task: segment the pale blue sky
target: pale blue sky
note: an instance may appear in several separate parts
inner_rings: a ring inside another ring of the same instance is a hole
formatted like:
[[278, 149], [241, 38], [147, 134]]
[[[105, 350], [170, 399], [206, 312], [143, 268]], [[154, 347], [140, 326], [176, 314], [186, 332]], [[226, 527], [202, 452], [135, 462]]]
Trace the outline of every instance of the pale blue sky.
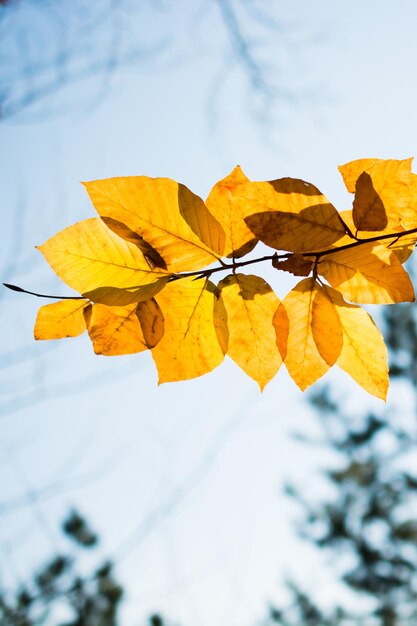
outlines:
[[[15, 354], [18, 363], [1, 369], [1, 503], [62, 479], [63, 493], [0, 516], [0, 582], [9, 587], [28, 577], [31, 565], [63, 544], [56, 527], [70, 505], [87, 515], [102, 537], [102, 551], [120, 560], [118, 573], [128, 587], [124, 615], [126, 626], [139, 624], [151, 610], [160, 610], [183, 626], [248, 626], [265, 614], [267, 601], [275, 597], [282, 576], [293, 571], [310, 587], [332, 589], [328, 569], [309, 548], [296, 542], [291, 526], [296, 511], [279, 494], [285, 479], [310, 483], [310, 490], [325, 488], [311, 471], [329, 459], [323, 452], [306, 453], [304, 447], [287, 438], [292, 428], [314, 433], [315, 419], [300, 393], [283, 370], [261, 396], [256, 385], [229, 361], [202, 379], [159, 387], [150, 354], [109, 359], [93, 356], [87, 337], [52, 344], [32, 341], [32, 330], [39, 300], [7, 292], [0, 307], [4, 364]], [[257, 2], [258, 12], [250, 13], [253, 3], [235, 0], [248, 36], [253, 37], [266, 81], [277, 90], [265, 111], [234, 55], [216, 1], [126, 2], [117, 17], [123, 47], [140, 41], [159, 50], [128, 68], [115, 65], [104, 86], [99, 76], [69, 86], [0, 124], [2, 235], [0, 259], [7, 280], [33, 290], [67, 293], [34, 247], [67, 225], [95, 213], [78, 181], [133, 174], [172, 177], [205, 198], [212, 185], [239, 163], [250, 178], [262, 180], [287, 176], [300, 177], [317, 185], [339, 209], [349, 208], [350, 199], [343, 187], [336, 165], [362, 156], [403, 158], [417, 154], [416, 5], [415, 1], [287, 2]], [[49, 29], [36, 41], [36, 25], [45, 23], [35, 4], [23, 0], [12, 24], [32, 32], [31, 56], [54, 48], [55, 41]], [[330, 373], [328, 380], [358, 406], [379, 406], [344, 376]], [[269, 272], [265, 274], [282, 297], [293, 282]], [[109, 34], [88, 40], [94, 53], [115, 44]], [[76, 31], [77, 16], [61, 14], [62, 33]], [[260, 10], [270, 18], [266, 25], [256, 22]], [[14, 64], [25, 56], [18, 47]]]

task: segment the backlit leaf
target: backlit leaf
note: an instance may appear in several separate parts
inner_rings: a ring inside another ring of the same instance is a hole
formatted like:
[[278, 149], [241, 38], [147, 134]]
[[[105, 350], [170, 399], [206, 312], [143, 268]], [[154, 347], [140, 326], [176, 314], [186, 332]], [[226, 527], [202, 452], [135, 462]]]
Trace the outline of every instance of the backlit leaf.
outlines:
[[218, 286], [221, 291], [221, 297], [227, 313], [228, 341], [227, 355], [258, 383], [261, 389], [273, 378], [282, 364], [282, 360], [277, 348], [275, 331], [272, 321], [280, 301], [271, 288], [262, 278], [252, 275], [237, 274], [225, 277]]
[[381, 244], [368, 243], [330, 254], [325, 256], [318, 266], [318, 272], [329, 282], [332, 287], [336, 288], [348, 299], [354, 302], [373, 304], [383, 303], [387, 304], [414, 300], [414, 290], [409, 277], [394, 253]]
[[76, 299], [72, 300], [68, 299], [49, 304], [41, 307], [38, 312], [34, 330], [35, 339], [40, 340], [44, 340], [59, 339], [67, 337], [75, 337], [83, 333], [86, 329], [84, 314], [85, 309], [91, 306], [89, 302], [85, 300]]
[[383, 159], [365, 158], [363, 159], [358, 159], [347, 163], [343, 165], [337, 166], [340, 172], [347, 189], [351, 193], [355, 193], [356, 182], [361, 174], [369, 170], [375, 164], [383, 162]]
[[[265, 183], [253, 183], [254, 187], [251, 192], [251, 198], [253, 202], [253, 214], [245, 218], [245, 222], [253, 233], [264, 243], [273, 248], [281, 250], [287, 250], [298, 253], [302, 253], [321, 250], [331, 246], [345, 235], [345, 230], [341, 222], [336, 209], [318, 189], [310, 184], [298, 179], [285, 178]], [[262, 212], [256, 212], [260, 204]], [[257, 194], [256, 200], [252, 197]]]
[[325, 288], [318, 285], [316, 287], [317, 292], [313, 302], [312, 315], [312, 331], [315, 343], [320, 354], [329, 366], [334, 365], [338, 358], [341, 352], [343, 343], [343, 335], [342, 326], [336, 309]]
[[[223, 255], [225, 243], [225, 234], [220, 224], [209, 212], [202, 199], [190, 191], [187, 187], [167, 178], [151, 178], [145, 176], [123, 177], [92, 181], [84, 184], [99, 215], [104, 219], [110, 219], [123, 224], [146, 241], [164, 260], [169, 271], [176, 272], [198, 269], [207, 266]], [[108, 225], [112, 227], [112, 222], [107, 221]]]
[[375, 325], [369, 314], [360, 307], [345, 302], [339, 292], [331, 288], [325, 288], [336, 309], [343, 329], [343, 345], [341, 353], [337, 361], [337, 365], [346, 372], [360, 385], [368, 392], [383, 400], [386, 399], [388, 387], [388, 373], [387, 350], [380, 332]]
[[185, 278], [180, 280], [171, 282], [159, 294], [156, 299], [164, 315], [165, 321], [165, 329], [164, 336], [152, 352], [159, 373], [159, 383], [189, 379], [205, 374], [219, 365], [224, 360], [224, 354], [219, 344], [213, 318], [213, 310], [215, 302], [215, 286], [208, 281]]
[[[411, 168], [412, 158], [403, 160], [368, 160], [361, 160], [359, 167], [366, 167], [363, 171], [359, 173], [355, 183], [355, 197], [353, 205], [353, 220], [358, 231], [377, 231], [385, 229], [390, 232], [395, 232], [400, 226], [406, 229], [417, 225], [417, 212], [416, 202], [412, 200], [412, 179]], [[350, 188], [353, 177], [358, 173], [358, 166], [354, 163], [339, 167], [343, 175], [344, 170], [347, 174]]]
[[289, 320], [288, 315], [284, 306], [281, 301], [274, 315], [273, 319], [273, 323], [276, 335], [276, 344], [278, 348], [280, 354], [283, 361], [285, 361], [287, 354], [288, 344], [289, 324]]
[[282, 303], [289, 320], [289, 325], [287, 345], [287, 354], [285, 360], [285, 364], [290, 375], [301, 390], [305, 390], [328, 371], [329, 366], [319, 352], [313, 336], [312, 326], [313, 304], [318, 288], [313, 278], [307, 278], [302, 281], [291, 291], [287, 294]]
[[277, 258], [272, 258], [272, 263], [273, 267], [279, 270], [286, 271], [291, 273], [296, 276], [308, 276], [311, 272], [313, 268], [313, 260], [310, 260], [302, 255], [298, 253], [293, 253], [284, 260]]
[[122, 307], [94, 304], [92, 308], [91, 313], [88, 317], [88, 331], [95, 353], [108, 356], [137, 353], [149, 349], [143, 336], [142, 330], [137, 313], [137, 303]]
[[75, 224], [64, 229], [38, 248], [59, 277], [70, 286], [93, 301], [109, 305], [126, 304], [149, 299], [164, 287], [169, 277], [163, 270], [150, 268], [140, 249], [135, 245], [121, 238], [114, 233], [98, 218], [92, 218]]
[[155, 347], [163, 337], [164, 331], [164, 316], [158, 304], [154, 298], [138, 303], [136, 313], [138, 317], [146, 346], [150, 349]]
[[224, 255], [237, 258], [246, 254], [252, 250], [256, 244], [257, 240], [247, 226], [243, 219], [254, 212], [251, 202], [245, 202], [245, 190], [250, 182], [238, 165], [228, 176], [216, 183], [212, 189], [206, 201], [206, 204], [211, 214], [216, 218], [223, 228], [226, 236]]

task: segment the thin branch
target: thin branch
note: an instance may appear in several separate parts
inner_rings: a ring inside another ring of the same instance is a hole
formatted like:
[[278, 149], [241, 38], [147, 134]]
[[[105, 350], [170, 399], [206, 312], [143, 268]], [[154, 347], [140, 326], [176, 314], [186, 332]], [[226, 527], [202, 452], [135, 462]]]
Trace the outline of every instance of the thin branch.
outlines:
[[24, 289], [18, 286], [6, 283], [2, 283], [5, 287], [13, 291], [24, 293], [36, 296], [36, 297], [53, 299], [62, 300], [87, 300], [87, 298], [80, 296], [56, 296], [52, 295], [42, 294]]
[[[216, 267], [203, 270], [198, 270], [174, 274], [169, 275], [168, 281], [170, 282], [186, 278], [195, 277], [195, 279], [210, 278], [212, 274], [223, 271], [229, 270], [233, 272], [238, 268], [267, 261], [273, 261], [279, 259], [288, 259], [293, 253], [289, 252], [279, 255], [275, 252], [273, 254], [244, 261], [234, 262], [228, 264], [219, 259], [220, 265]], [[417, 227], [399, 232], [359, 239], [346, 227], [348, 232], [346, 234], [355, 240], [353, 242], [345, 245], [319, 251], [299, 253], [306, 258], [314, 258], [316, 267], [321, 257], [326, 256], [367, 244], [392, 239], [396, 240], [395, 242], [408, 235], [417, 234]], [[25, 293], [38, 297], [61, 300], [88, 300], [88, 298], [81, 296], [59, 296], [43, 294], [33, 292], [11, 284], [3, 283], [4, 286], [14, 291]], [[137, 288], [138, 286], [129, 288]]]

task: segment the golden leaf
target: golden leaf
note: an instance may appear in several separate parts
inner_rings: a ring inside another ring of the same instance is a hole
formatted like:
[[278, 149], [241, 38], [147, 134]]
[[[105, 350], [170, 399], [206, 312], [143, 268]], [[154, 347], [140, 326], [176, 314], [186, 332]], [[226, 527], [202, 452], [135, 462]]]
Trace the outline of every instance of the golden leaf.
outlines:
[[[411, 228], [417, 224], [417, 212], [415, 204], [412, 200], [412, 179], [411, 168], [412, 158], [402, 160], [362, 160], [357, 166], [355, 161], [339, 168], [343, 176], [345, 171], [351, 189], [352, 179], [358, 174], [355, 184], [355, 197], [353, 205], [353, 220], [358, 231], [379, 231], [384, 229], [388, 232], [395, 232], [400, 226], [406, 229]], [[360, 166], [365, 168], [359, 173]]]
[[114, 233], [98, 218], [92, 218], [75, 224], [61, 231], [38, 248], [59, 277], [70, 286], [93, 301], [109, 305], [126, 304], [149, 299], [164, 287], [169, 276], [164, 270], [150, 268], [139, 248], [130, 242], [124, 240]]
[[275, 329], [276, 337], [276, 344], [278, 348], [280, 354], [283, 361], [285, 361], [287, 354], [288, 343], [289, 325], [289, 319], [283, 303], [281, 302], [278, 307], [274, 315], [273, 320], [273, 324]]
[[223, 228], [226, 236], [224, 252], [225, 256], [238, 258], [250, 252], [255, 246], [258, 240], [254, 236], [245, 223], [244, 218], [253, 213], [253, 208], [250, 202], [245, 202], [245, 190], [251, 183], [238, 165], [229, 175], [215, 184], [206, 200], [206, 204], [211, 214], [216, 218]]
[[158, 304], [154, 298], [138, 303], [136, 313], [138, 317], [146, 346], [150, 349], [155, 347], [163, 337], [164, 331], [164, 316]]
[[313, 278], [307, 278], [302, 281], [291, 291], [287, 294], [282, 303], [289, 320], [289, 326], [285, 364], [290, 375], [299, 387], [303, 391], [327, 372], [329, 366], [319, 352], [314, 339], [312, 327], [313, 304], [318, 288]]
[[289, 255], [287, 259], [283, 260], [272, 258], [272, 264], [275, 269], [286, 271], [296, 276], [307, 276], [312, 272], [313, 266], [314, 261], [305, 258], [302, 254], [294, 253]]
[[337, 361], [337, 365], [346, 372], [361, 386], [369, 393], [385, 401], [388, 389], [388, 373], [387, 350], [380, 332], [375, 325], [369, 314], [360, 307], [345, 302], [339, 292], [331, 288], [326, 287], [327, 292], [337, 311], [343, 329], [343, 345], [341, 353]]
[[334, 365], [338, 358], [341, 352], [343, 343], [343, 332], [341, 323], [336, 309], [325, 288], [318, 285], [316, 287], [317, 292], [312, 305], [312, 319], [311, 323], [313, 336], [319, 353], [329, 366]]
[[363, 159], [358, 159], [339, 166], [338, 167], [348, 192], [353, 193], [355, 192], [356, 182], [360, 175], [364, 172], [368, 171], [375, 164], [383, 162], [383, 159], [371, 158], [365, 158]]
[[224, 360], [224, 355], [219, 343], [214, 325], [213, 312], [215, 301], [215, 286], [208, 281], [185, 278], [177, 281], [170, 282], [158, 296], [157, 301], [162, 310], [165, 320], [165, 329], [164, 336], [152, 352], [159, 373], [159, 383], [189, 379], [205, 374], [219, 365]]
[[227, 353], [238, 366], [257, 382], [262, 390], [265, 386], [275, 375], [283, 362], [277, 349], [275, 332], [272, 320], [279, 304], [279, 300], [269, 285], [262, 278], [252, 275], [236, 274], [228, 276], [220, 282], [218, 286], [221, 291], [221, 298], [227, 313], [228, 343]]
[[[253, 205], [253, 214], [245, 218], [245, 222], [253, 233], [264, 243], [273, 248], [299, 253], [319, 251], [332, 245], [345, 235], [345, 229], [340, 220], [337, 210], [317, 188], [310, 184], [298, 179], [285, 178], [267, 183], [252, 183], [251, 198]], [[259, 206], [262, 212], [256, 212]]]
[[39, 309], [35, 323], [34, 334], [36, 340], [46, 340], [59, 339], [67, 337], [75, 337], [83, 333], [86, 329], [86, 325], [84, 317], [84, 310], [90, 306], [89, 301], [78, 299], [67, 299], [43, 306]]
[[[397, 237], [393, 236], [392, 238], [381, 241], [381, 245], [384, 245], [395, 254], [401, 263], [404, 263], [409, 257], [413, 251], [417, 240], [417, 233], [406, 235], [402, 235], [404, 228], [400, 225], [392, 230], [394, 233], [398, 233]], [[351, 210], [340, 211], [340, 217], [351, 231], [353, 234], [356, 231]], [[335, 247], [339, 247], [352, 243], [352, 239], [348, 236], [339, 241]], [[372, 238], [380, 236], [387, 236], [387, 230], [377, 231], [372, 233]], [[370, 235], [362, 231], [357, 231], [357, 235], [359, 239], [363, 239]]]
[[150, 178], [145, 176], [113, 178], [88, 182], [85, 186], [93, 204], [101, 217], [121, 222], [147, 242], [164, 260], [169, 271], [178, 272], [202, 268], [212, 263], [224, 254], [225, 234], [219, 223], [210, 213], [201, 198], [191, 192], [187, 187], [167, 178]]
[[414, 290], [409, 277], [394, 253], [381, 244], [369, 243], [326, 255], [318, 266], [318, 273], [327, 279], [332, 287], [336, 288], [348, 299], [355, 302], [370, 304], [388, 304], [414, 300]]
[[94, 304], [91, 311], [91, 314], [87, 316], [88, 324], [88, 331], [95, 353], [108, 356], [112, 356], [136, 353], [146, 350], [147, 346], [144, 339], [138, 317], [136, 313], [137, 304], [135, 303], [123, 307], [113, 306], [107, 306], [100, 304]]

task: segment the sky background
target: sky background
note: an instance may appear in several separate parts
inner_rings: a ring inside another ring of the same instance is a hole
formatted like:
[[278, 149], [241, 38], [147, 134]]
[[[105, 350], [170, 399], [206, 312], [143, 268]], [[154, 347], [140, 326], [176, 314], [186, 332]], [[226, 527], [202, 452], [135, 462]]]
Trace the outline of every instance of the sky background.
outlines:
[[[183, 183], [204, 199], [215, 182], [240, 164], [249, 178], [262, 181], [290, 175], [314, 183], [341, 211], [352, 205], [336, 166], [361, 157], [404, 158], [417, 154], [416, 5], [415, 1], [283, 2], [245, 0], [156, 2], [118, 0], [98, 3], [23, 0], [0, 10], [0, 78], [3, 118], [0, 122], [1, 235], [0, 264], [3, 280], [41, 293], [68, 294], [35, 247], [66, 226], [95, 214], [80, 181], [127, 175], [167, 176]], [[0, 421], [0, 585], [10, 589], [28, 579], [35, 564], [66, 546], [58, 525], [71, 506], [86, 515], [101, 537], [100, 554], [112, 557], [127, 591], [122, 624], [140, 625], [151, 611], [159, 611], [182, 626], [249, 626], [265, 616], [268, 602], [280, 597], [280, 583], [290, 572], [317, 595], [324, 588], [329, 599], [340, 592], [332, 577], [333, 565], [297, 539], [293, 525], [298, 511], [281, 493], [286, 479], [320, 494], [326, 487], [318, 468], [337, 461], [321, 448], [309, 449], [289, 436], [295, 431], [315, 435], [318, 426], [305, 398], [283, 369], [263, 392], [229, 360], [202, 379], [159, 386], [150, 354], [111, 358], [94, 356], [87, 336], [54, 343], [33, 341], [33, 325], [40, 300], [4, 290], [1, 296]], [[344, 375], [332, 371], [324, 379], [338, 390], [340, 401], [361, 408], [379, 405]], [[281, 298], [295, 282], [291, 278], [261, 270]], [[388, 409], [397, 401], [390, 395]]]

